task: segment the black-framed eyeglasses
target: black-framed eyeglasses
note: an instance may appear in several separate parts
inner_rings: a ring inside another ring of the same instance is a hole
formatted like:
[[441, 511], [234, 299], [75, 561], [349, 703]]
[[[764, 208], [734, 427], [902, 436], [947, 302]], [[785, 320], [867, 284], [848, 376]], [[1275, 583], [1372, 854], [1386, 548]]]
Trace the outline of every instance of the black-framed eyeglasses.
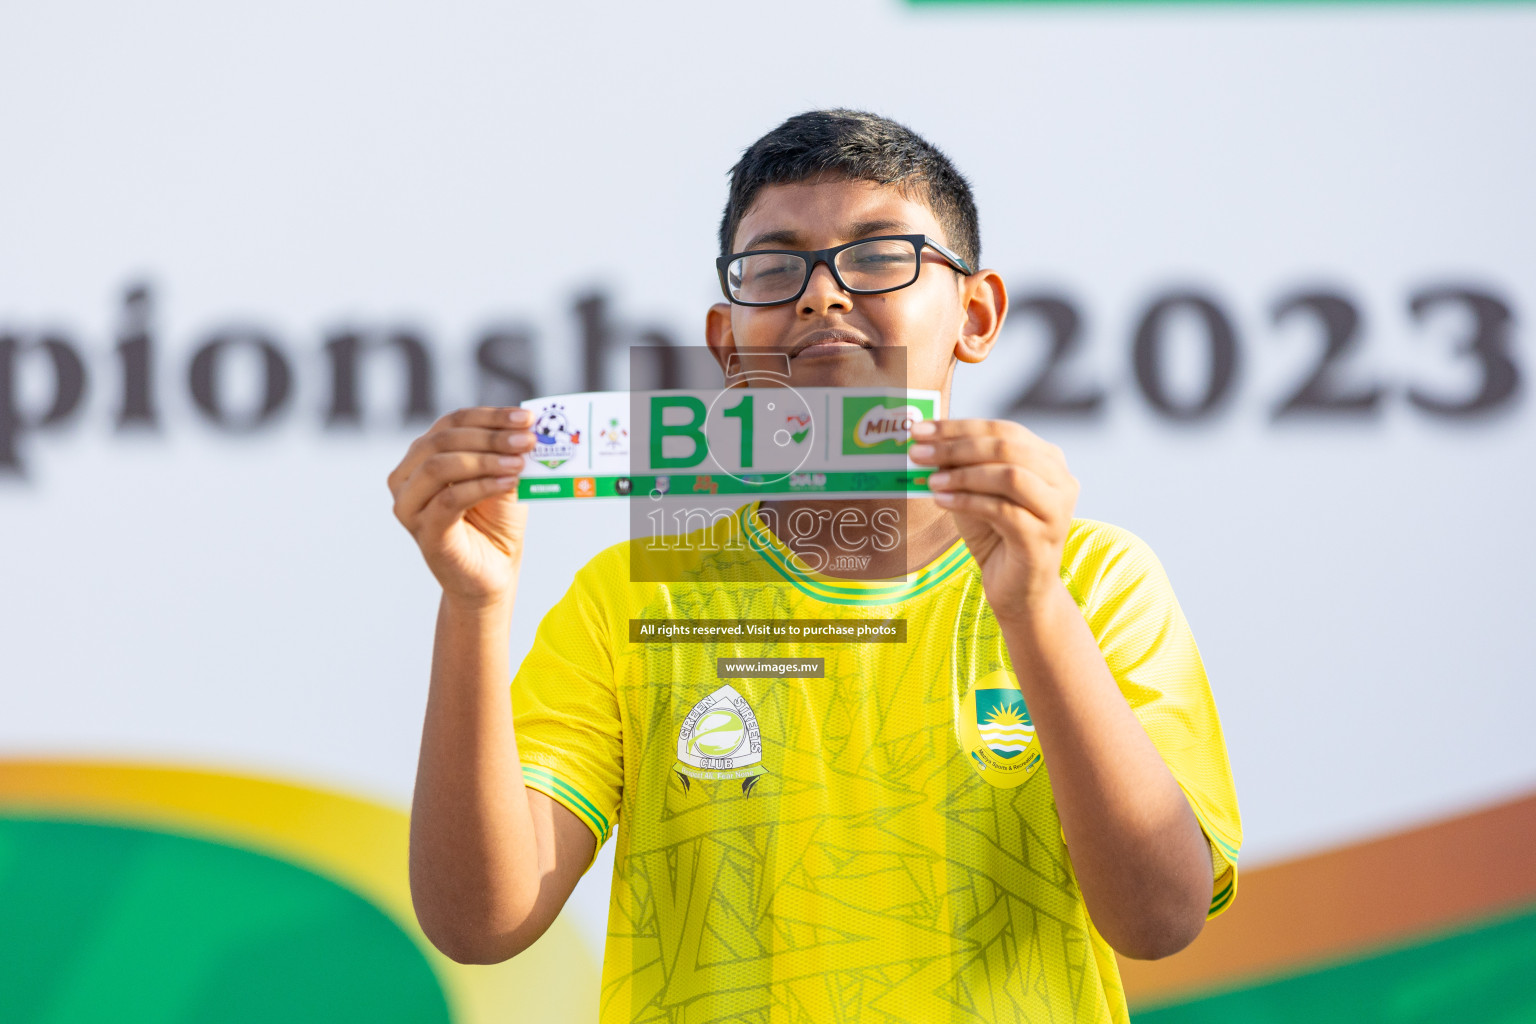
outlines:
[[825, 262], [840, 287], [851, 294], [877, 294], [907, 287], [916, 281], [920, 273], [922, 248], [932, 248], [960, 273], [968, 275], [974, 272], [960, 256], [928, 236], [921, 234], [870, 237], [823, 250], [757, 250], [718, 257], [717, 268], [723, 293], [733, 303], [746, 306], [771, 306], [795, 301], [804, 293], [816, 264]]

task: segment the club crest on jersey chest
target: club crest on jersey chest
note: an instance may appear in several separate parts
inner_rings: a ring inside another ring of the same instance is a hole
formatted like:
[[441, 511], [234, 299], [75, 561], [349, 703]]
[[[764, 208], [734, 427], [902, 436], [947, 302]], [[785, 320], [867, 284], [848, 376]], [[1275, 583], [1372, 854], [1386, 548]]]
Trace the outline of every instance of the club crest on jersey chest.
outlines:
[[732, 686], [725, 684], [697, 702], [684, 717], [678, 732], [675, 771], [682, 783], [685, 793], [690, 787], [690, 780], [714, 781], [740, 780], [743, 793], [749, 795], [758, 780], [767, 771], [762, 765], [762, 738], [756, 715], [748, 701]]
[[977, 774], [990, 784], [999, 788], [1012, 788], [1022, 784], [1035, 773], [1043, 762], [1036, 739], [1034, 725], [1015, 676], [1011, 673], [1000, 669], [980, 678], [962, 698], [956, 725], [961, 747]]

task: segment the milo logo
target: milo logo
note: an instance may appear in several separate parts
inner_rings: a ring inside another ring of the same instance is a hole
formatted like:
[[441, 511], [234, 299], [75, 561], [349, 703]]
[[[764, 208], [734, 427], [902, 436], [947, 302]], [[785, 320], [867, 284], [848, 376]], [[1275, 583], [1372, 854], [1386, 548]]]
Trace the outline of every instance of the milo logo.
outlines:
[[923, 419], [922, 413], [914, 406], [906, 405], [893, 409], [882, 406], [867, 410], [857, 424], [854, 436], [854, 443], [861, 447], [872, 447], [885, 441], [893, 441], [899, 444], [908, 439], [913, 424]]
[[931, 399], [914, 399], [873, 396], [849, 396], [844, 398], [843, 421], [843, 454], [902, 454], [909, 444], [912, 425], [933, 416], [933, 403]]

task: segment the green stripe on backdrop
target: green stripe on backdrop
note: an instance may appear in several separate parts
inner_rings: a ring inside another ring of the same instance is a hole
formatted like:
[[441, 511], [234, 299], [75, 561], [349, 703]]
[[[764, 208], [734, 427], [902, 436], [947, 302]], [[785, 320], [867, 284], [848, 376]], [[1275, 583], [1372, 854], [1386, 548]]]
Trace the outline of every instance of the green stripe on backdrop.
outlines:
[[122, 827], [62, 821], [0, 819], [0, 1021], [36, 1024], [203, 1024], [330, 1024], [347, 1021], [447, 1024], [449, 1013], [443, 991], [421, 950], [386, 914], [350, 890], [298, 866], [258, 853], [195, 838]]
[[1306, 973], [1200, 999], [1132, 1014], [1136, 1024], [1291, 1024], [1302, 1020], [1310, 1024], [1505, 1024], [1536, 1021], [1536, 908], [1527, 908], [1519, 913], [1416, 945]]

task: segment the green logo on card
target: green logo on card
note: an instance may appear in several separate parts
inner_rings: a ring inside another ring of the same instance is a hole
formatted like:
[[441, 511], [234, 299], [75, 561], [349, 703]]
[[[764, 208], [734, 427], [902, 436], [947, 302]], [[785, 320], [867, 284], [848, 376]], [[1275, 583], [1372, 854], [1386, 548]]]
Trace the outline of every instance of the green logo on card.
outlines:
[[933, 400], [929, 398], [915, 398], [867, 396], [845, 396], [843, 400], [843, 429], [842, 454], [902, 454], [910, 443], [910, 431], [913, 424], [933, 417]]

